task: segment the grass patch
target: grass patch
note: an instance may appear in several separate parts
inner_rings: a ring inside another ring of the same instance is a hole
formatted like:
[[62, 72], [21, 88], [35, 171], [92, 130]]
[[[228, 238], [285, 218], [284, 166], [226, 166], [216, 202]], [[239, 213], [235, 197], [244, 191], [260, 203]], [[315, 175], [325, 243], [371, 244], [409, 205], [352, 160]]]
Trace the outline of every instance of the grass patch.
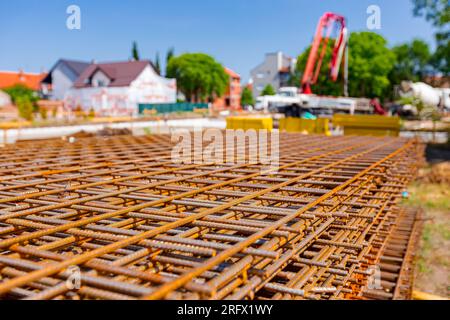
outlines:
[[450, 185], [446, 184], [423, 183], [416, 182], [409, 187], [410, 193], [409, 198], [404, 200], [404, 204], [410, 206], [421, 207], [425, 209], [443, 210], [450, 211]]
[[409, 186], [408, 190], [409, 194], [408, 198], [403, 200], [403, 205], [423, 209], [424, 215], [424, 222], [419, 249], [416, 256], [416, 270], [415, 289], [443, 296], [447, 296], [450, 270], [449, 246], [450, 236], [450, 185], [444, 182], [440, 183], [429, 181], [418, 181]]

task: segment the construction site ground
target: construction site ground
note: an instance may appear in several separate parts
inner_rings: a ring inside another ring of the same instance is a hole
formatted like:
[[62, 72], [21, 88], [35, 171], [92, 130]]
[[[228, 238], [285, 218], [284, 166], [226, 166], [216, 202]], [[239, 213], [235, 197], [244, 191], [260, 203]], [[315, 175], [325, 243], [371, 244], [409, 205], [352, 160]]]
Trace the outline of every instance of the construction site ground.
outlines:
[[419, 247], [416, 254], [416, 263], [414, 285], [414, 290], [444, 297], [450, 297], [450, 178], [450, 162], [447, 156], [449, 151], [445, 146], [428, 146], [427, 153], [429, 163], [428, 166], [420, 170], [418, 178], [409, 188], [410, 198], [403, 204], [408, 207], [419, 208], [423, 211], [423, 221], [422, 230]]
[[[9, 299], [312, 299], [408, 299], [411, 295], [411, 259], [415, 244], [417, 210], [405, 210], [400, 206], [403, 192], [414, 177], [423, 161], [424, 146], [416, 140], [387, 137], [333, 137], [280, 134], [279, 168], [259, 162], [239, 162], [252, 146], [229, 146], [222, 140], [221, 149], [234, 155], [231, 162], [174, 163], [171, 154], [174, 144], [170, 135], [162, 135], [79, 138], [74, 141], [24, 142], [4, 147], [1, 157], [0, 202], [0, 296]], [[76, 270], [80, 273], [82, 286], [75, 291], [66, 284]], [[381, 267], [381, 289], [372, 285], [372, 266]], [[193, 146], [198, 138], [192, 135]], [[269, 140], [268, 145], [279, 142]]]

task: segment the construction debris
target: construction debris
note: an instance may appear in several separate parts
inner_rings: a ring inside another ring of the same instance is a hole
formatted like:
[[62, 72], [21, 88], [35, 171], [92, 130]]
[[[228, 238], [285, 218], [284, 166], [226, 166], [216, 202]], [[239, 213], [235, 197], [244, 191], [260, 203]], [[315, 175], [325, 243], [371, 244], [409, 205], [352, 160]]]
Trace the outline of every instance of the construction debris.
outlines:
[[[353, 299], [367, 299], [377, 295], [383, 298], [395, 298], [408, 292], [408, 281], [402, 273], [408, 252], [404, 250], [415, 224], [415, 213], [401, 210], [398, 205], [403, 192], [423, 161], [424, 146], [413, 140], [389, 137], [330, 137], [284, 133], [280, 135], [280, 167], [269, 169], [259, 164], [246, 163], [176, 164], [171, 159], [172, 144], [170, 134], [138, 137], [77, 138], [73, 144], [63, 141], [21, 143], [5, 147], [0, 156], [0, 299]], [[377, 279], [370, 270], [381, 263], [381, 287], [389, 285], [390, 291], [384, 296], [376, 287]], [[387, 281], [384, 263], [396, 262], [398, 275]]]
[[112, 136], [125, 135], [129, 135], [133, 133], [128, 129], [126, 128], [119, 129], [106, 127], [107, 128], [105, 128], [94, 133], [87, 132], [83, 130], [75, 133], [71, 135], [71, 137], [78, 138], [83, 138], [99, 136]]

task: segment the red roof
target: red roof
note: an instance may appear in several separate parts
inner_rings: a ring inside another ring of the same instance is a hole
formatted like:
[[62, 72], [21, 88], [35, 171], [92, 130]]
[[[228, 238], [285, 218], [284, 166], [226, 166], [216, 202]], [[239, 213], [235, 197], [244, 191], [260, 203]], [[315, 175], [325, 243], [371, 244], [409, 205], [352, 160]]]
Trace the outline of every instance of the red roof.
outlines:
[[42, 79], [46, 77], [45, 73], [40, 74], [19, 72], [4, 71], [0, 71], [0, 89], [8, 88], [19, 84], [23, 85], [33, 90], [39, 90]]
[[226, 67], [224, 68], [225, 70], [225, 72], [233, 78], [239, 78], [240, 80], [241, 76], [239, 74], [232, 70]]
[[103, 72], [110, 80], [109, 87], [114, 87], [129, 86], [140, 74], [148, 65], [151, 65], [150, 61], [145, 60], [141, 61], [130, 61], [122, 62], [106, 63], [92, 64], [87, 67], [81, 74], [74, 84], [74, 87], [78, 88], [89, 87], [92, 85], [88, 80], [98, 71]]

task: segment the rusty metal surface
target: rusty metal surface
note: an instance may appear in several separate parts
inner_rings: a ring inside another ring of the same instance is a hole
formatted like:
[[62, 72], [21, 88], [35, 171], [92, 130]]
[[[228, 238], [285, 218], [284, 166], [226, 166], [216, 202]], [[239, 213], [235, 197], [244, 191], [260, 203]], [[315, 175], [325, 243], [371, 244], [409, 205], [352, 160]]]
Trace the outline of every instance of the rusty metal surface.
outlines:
[[379, 268], [381, 278], [380, 287], [371, 289], [367, 288], [362, 292], [363, 296], [370, 299], [383, 300], [408, 300], [412, 299], [412, 294], [414, 275], [416, 249], [419, 242], [422, 223], [422, 214], [421, 210], [413, 208], [403, 208], [400, 212], [393, 228], [390, 232], [382, 247], [374, 249], [373, 254], [376, 254], [378, 263], [376, 264]]
[[[362, 299], [368, 283], [368, 267], [379, 262], [379, 253], [395, 226], [400, 212], [398, 204], [405, 186], [413, 177], [422, 160], [423, 146], [412, 140], [400, 138], [306, 136], [298, 134], [281, 134], [280, 139], [280, 166], [276, 171], [257, 163], [219, 164], [174, 164], [171, 160], [172, 141], [170, 135], [156, 135], [141, 137], [86, 138], [70, 143], [62, 141], [22, 143], [4, 148], [0, 154], [0, 299]], [[73, 266], [80, 268], [81, 287], [75, 290], [67, 284]]]

